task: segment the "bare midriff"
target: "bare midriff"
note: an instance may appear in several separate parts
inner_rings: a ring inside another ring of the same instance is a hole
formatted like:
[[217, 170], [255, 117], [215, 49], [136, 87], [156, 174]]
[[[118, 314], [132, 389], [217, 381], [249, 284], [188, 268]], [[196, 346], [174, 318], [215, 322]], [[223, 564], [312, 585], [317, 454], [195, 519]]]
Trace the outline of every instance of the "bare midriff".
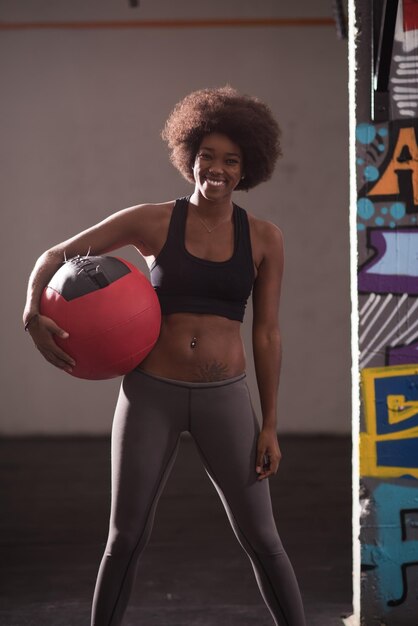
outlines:
[[163, 315], [159, 339], [151, 352], [139, 366], [141, 370], [162, 377], [191, 382], [211, 382], [228, 379], [244, 373], [246, 364], [244, 348], [240, 333], [241, 322], [219, 316], [206, 314], [180, 313]]

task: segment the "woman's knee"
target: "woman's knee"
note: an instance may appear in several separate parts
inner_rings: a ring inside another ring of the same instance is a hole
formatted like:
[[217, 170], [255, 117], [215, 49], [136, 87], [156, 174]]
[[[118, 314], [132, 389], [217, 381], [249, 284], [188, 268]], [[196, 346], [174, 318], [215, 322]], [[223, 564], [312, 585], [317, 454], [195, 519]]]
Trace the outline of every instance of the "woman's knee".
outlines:
[[256, 526], [250, 527], [241, 532], [241, 540], [245, 548], [247, 546], [258, 555], [271, 556], [283, 554], [285, 551], [276, 527], [269, 524], [269, 525], [260, 524]]
[[140, 530], [132, 528], [133, 529], [114, 529], [110, 531], [106, 547], [106, 554], [110, 556], [119, 557], [128, 556], [135, 552], [139, 554], [142, 552], [148, 542], [151, 533], [146, 529]]

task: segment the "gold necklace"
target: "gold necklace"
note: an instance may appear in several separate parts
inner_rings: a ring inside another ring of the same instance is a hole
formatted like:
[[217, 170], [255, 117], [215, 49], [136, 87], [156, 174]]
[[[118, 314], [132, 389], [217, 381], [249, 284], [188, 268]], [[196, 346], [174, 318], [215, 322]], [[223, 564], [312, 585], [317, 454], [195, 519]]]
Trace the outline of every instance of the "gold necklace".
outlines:
[[223, 223], [227, 222], [230, 218], [230, 215], [228, 218], [221, 221], [216, 224], [211, 228], [209, 228], [205, 221], [199, 216], [197, 209], [194, 205], [191, 205], [195, 212], [199, 220], [204, 226], [208, 233], [212, 232], [219, 226]]

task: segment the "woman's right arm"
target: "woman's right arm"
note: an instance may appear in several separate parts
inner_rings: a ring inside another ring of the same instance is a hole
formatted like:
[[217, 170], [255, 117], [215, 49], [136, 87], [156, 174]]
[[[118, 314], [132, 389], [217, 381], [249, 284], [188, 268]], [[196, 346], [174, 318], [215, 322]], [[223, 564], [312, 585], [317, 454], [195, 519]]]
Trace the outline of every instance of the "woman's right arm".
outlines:
[[152, 254], [152, 245], [159, 219], [162, 215], [160, 208], [167, 205], [139, 205], [119, 211], [101, 222], [65, 241], [54, 246], [45, 252], [38, 258], [29, 278], [26, 302], [23, 315], [23, 322], [37, 347], [46, 359], [54, 365], [62, 369], [70, 370], [75, 361], [54, 342], [53, 335], [59, 335], [64, 338], [68, 337], [68, 333], [57, 326], [53, 320], [39, 313], [39, 304], [43, 290], [65, 259], [69, 259], [77, 255], [101, 255], [126, 245], [132, 244], [145, 253]]

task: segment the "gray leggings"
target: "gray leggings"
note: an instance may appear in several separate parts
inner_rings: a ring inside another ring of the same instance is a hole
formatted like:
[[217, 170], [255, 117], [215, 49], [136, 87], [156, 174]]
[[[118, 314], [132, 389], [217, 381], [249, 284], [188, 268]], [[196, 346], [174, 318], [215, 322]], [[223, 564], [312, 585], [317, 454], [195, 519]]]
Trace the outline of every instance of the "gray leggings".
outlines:
[[194, 439], [206, 470], [218, 492], [237, 538], [251, 561], [260, 590], [277, 626], [305, 626], [304, 612], [298, 584], [291, 564], [280, 540], [273, 516], [268, 479], [258, 481], [255, 470], [256, 448], [259, 426], [252, 407], [245, 374], [219, 382], [192, 383], [162, 378], [135, 369], [123, 379], [112, 428], [112, 497], [109, 536], [97, 579], [92, 612], [92, 626], [117, 626], [121, 624], [135, 578], [136, 564], [150, 537], [157, 504], [175, 459], [181, 431], [189, 431]]

